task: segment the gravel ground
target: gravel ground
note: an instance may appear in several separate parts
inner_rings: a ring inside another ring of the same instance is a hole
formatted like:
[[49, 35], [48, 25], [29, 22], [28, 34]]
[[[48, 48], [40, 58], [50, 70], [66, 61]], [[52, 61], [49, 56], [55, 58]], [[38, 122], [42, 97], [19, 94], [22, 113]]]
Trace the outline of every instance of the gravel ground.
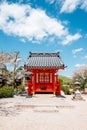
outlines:
[[87, 95], [82, 95], [85, 100], [81, 101], [73, 101], [72, 98], [73, 97], [72, 95], [63, 97], [55, 97], [54, 95], [50, 94], [38, 94], [30, 98], [23, 97], [19, 96], [16, 96], [13, 98], [0, 99], [0, 130], [87, 130]]

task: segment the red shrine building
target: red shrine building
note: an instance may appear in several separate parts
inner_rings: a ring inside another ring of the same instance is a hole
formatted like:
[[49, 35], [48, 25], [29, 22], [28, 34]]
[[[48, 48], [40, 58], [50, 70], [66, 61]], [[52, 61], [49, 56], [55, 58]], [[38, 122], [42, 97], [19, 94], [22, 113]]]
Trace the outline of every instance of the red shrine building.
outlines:
[[34, 94], [38, 92], [42, 93], [45, 92], [45, 93], [47, 92], [52, 93], [56, 95], [61, 95], [61, 85], [58, 79], [58, 71], [60, 70], [64, 70], [65, 67], [63, 63], [59, 54], [59, 52], [55, 53], [34, 53], [30, 52], [29, 57], [28, 57], [26, 65], [25, 64], [24, 68], [26, 71], [30, 71], [30, 74], [28, 80], [27, 79], [28, 85], [28, 95]]

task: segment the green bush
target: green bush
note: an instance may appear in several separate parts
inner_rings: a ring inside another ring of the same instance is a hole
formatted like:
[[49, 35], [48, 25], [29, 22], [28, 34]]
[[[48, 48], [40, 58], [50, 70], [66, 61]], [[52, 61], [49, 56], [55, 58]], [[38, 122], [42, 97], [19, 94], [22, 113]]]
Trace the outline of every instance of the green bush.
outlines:
[[14, 95], [14, 90], [12, 86], [5, 86], [1, 88], [0, 89], [0, 98], [2, 98], [13, 97]]
[[74, 94], [77, 89], [78, 88], [73, 88], [72, 94], [73, 93]]
[[21, 84], [20, 86], [19, 84], [18, 88], [17, 86], [18, 90], [23, 91], [25, 91], [25, 86]]
[[70, 95], [71, 94], [68, 87], [66, 86], [62, 86], [61, 88], [62, 90], [65, 94], [66, 95]]

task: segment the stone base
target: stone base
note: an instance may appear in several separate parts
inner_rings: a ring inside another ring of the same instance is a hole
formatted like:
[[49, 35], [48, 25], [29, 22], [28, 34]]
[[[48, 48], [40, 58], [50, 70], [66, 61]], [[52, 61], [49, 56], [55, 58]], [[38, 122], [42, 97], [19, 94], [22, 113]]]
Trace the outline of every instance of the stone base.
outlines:
[[31, 95], [27, 95], [26, 98], [32, 98], [32, 93]]
[[78, 90], [77, 90], [74, 95], [72, 99], [73, 100], [84, 100], [82, 96], [81, 95], [80, 91]]
[[80, 96], [73, 96], [72, 100], [85, 100]]

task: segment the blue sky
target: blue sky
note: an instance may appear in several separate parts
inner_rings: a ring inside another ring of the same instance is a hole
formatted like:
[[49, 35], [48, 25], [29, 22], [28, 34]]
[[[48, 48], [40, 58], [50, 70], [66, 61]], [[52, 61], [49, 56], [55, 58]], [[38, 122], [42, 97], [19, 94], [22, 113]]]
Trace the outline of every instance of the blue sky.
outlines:
[[75, 1], [69, 0], [1, 0], [0, 3], [0, 52], [4, 51], [9, 52], [16, 51], [20, 51], [20, 56], [24, 58], [24, 63], [26, 61], [30, 51], [33, 52], [55, 52], [59, 51], [61, 56], [64, 63], [67, 67], [64, 71], [60, 71], [59, 74], [62, 74], [66, 76], [72, 76], [73, 72], [77, 69], [83, 66], [87, 66], [87, 0], [73, 0]]

